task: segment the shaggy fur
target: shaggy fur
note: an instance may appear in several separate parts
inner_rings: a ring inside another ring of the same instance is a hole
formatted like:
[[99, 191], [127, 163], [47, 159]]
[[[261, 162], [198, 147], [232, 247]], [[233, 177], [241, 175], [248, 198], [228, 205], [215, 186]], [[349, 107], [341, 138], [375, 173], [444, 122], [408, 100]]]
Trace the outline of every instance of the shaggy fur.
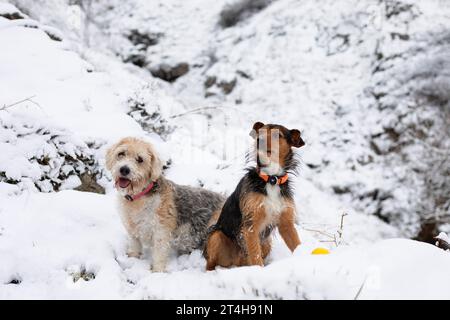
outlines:
[[[152, 256], [152, 270], [159, 272], [165, 271], [170, 252], [173, 248], [179, 253], [187, 253], [203, 247], [208, 227], [216, 221], [220, 209], [225, 199], [222, 195], [200, 188], [178, 185], [162, 176], [162, 164], [152, 146], [147, 142], [134, 138], [124, 138], [107, 151], [106, 160], [107, 169], [112, 173], [119, 196], [119, 204], [122, 221], [130, 237], [128, 256], [139, 257], [144, 249], [150, 249]], [[130, 200], [129, 196], [137, 194], [146, 188], [152, 180], [155, 186], [141, 198], [134, 200]]]
[[271, 176], [280, 177], [286, 174], [295, 172], [297, 164], [291, 147], [300, 147], [305, 145], [297, 129], [289, 130], [279, 125], [265, 125], [259, 122], [254, 125], [251, 135], [256, 139], [254, 154], [258, 166], [249, 168], [234, 191], [226, 201], [216, 224], [211, 227], [204, 253], [207, 263], [207, 270], [213, 270], [217, 265], [225, 267], [248, 265], [263, 265], [264, 260], [271, 250], [271, 233], [274, 228], [278, 227], [280, 234], [291, 251], [292, 251], [301, 243], [294, 225], [295, 217], [295, 205], [293, 199], [293, 194], [289, 178], [285, 183], [273, 185], [264, 181], [258, 172]]

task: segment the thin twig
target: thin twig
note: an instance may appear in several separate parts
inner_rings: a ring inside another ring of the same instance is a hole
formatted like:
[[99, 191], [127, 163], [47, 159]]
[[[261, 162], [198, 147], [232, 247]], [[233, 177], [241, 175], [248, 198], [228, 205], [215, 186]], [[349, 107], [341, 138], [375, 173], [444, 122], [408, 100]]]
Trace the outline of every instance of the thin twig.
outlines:
[[354, 300], [358, 300], [359, 297], [362, 291], [367, 280], [367, 277], [366, 277], [363, 282], [354, 298]]
[[242, 112], [243, 111], [236, 108], [230, 107], [213, 106], [209, 106], [207, 107], [202, 107], [190, 110], [187, 111], [182, 113], [170, 116], [168, 117], [171, 119], [172, 119], [184, 116], [186, 115], [198, 113], [207, 110], [219, 110], [223, 112], [225, 112], [225, 110], [229, 110], [238, 111]]
[[176, 118], [181, 117], [185, 115], [196, 113], [206, 110], [221, 109], [218, 107], [200, 107], [202, 108], [198, 108], [191, 110], [190, 110], [186, 112], [170, 116], [169, 118], [173, 119]]
[[[309, 228], [304, 228], [304, 230], [312, 232], [315, 232], [329, 238], [329, 240], [322, 240], [319, 242], [328, 243], [334, 243], [337, 247], [343, 243], [345, 243], [343, 239], [344, 217], [348, 215], [347, 213], [343, 213], [341, 216], [340, 224], [339, 228], [336, 232], [336, 233], [332, 234], [328, 232], [320, 230]], [[337, 232], [337, 237], [336, 235]]]
[[314, 229], [304, 228], [305, 231], [315, 232], [330, 238], [333, 238], [333, 235], [325, 231], [318, 230]]
[[8, 105], [5, 104], [4, 106], [0, 108], [0, 110], [5, 110], [9, 108], [24, 102], [28, 101], [33, 103], [39, 106], [36, 102], [32, 101], [31, 99], [35, 97], [35, 95], [28, 97], [24, 99], [13, 103]]
[[4, 105], [3, 107], [0, 107], [0, 111], [4, 111], [8, 112], [7, 109], [22, 103], [26, 102], [30, 102], [36, 106], [47, 116], [48, 116], [47, 114], [41, 106], [40, 104], [33, 100], [32, 99], [36, 96], [34, 95], [32, 96], [31, 96], [22, 100], [18, 101], [8, 105]]
[[347, 213], [343, 213], [341, 216], [340, 228], [339, 229], [337, 232], [339, 237], [339, 243], [341, 243], [343, 234], [344, 221], [344, 217], [348, 215]]

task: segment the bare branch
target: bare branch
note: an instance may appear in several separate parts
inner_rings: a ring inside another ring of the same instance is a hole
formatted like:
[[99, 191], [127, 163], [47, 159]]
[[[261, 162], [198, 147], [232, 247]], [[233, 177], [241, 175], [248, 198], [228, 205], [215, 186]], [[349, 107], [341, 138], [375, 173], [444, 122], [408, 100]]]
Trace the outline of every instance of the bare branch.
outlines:
[[341, 220], [339, 230], [337, 231], [339, 238], [339, 244], [342, 240], [343, 234], [344, 221], [344, 217], [348, 215], [347, 213], [343, 213], [341, 216]]
[[35, 97], [35, 95], [28, 97], [24, 99], [13, 103], [8, 105], [4, 105], [3, 107], [0, 107], [0, 110], [5, 110], [14, 106], [20, 104], [24, 102], [32, 102], [34, 104], [39, 106], [40, 105], [33, 101], [31, 99]]
[[366, 277], [363, 282], [354, 298], [354, 300], [358, 300], [358, 299], [361, 294], [367, 280], [367, 277]]
[[[207, 107], [202, 107], [186, 111], [186, 112], [170, 116], [169, 118], [172, 119], [180, 117], [191, 114], [197, 114], [207, 110], [217, 110], [221, 111], [225, 113], [225, 111], [230, 110], [242, 112], [243, 111], [236, 108], [231, 107], [213, 106], [209, 106]], [[203, 114], [208, 117], [210, 115]]]
[[347, 213], [343, 213], [341, 216], [339, 229], [336, 232], [332, 233], [325, 231], [316, 229], [308, 228], [304, 228], [305, 231], [308, 231], [317, 233], [327, 238], [327, 240], [319, 240], [319, 242], [326, 243], [334, 243], [337, 247], [342, 244], [344, 243], [345, 244], [346, 243], [343, 239], [344, 217], [348, 215]]

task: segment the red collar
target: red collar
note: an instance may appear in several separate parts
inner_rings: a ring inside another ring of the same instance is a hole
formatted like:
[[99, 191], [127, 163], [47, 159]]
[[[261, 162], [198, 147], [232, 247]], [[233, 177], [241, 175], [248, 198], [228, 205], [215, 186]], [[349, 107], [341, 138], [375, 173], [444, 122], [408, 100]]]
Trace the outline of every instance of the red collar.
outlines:
[[270, 175], [263, 174], [260, 169], [261, 168], [257, 168], [257, 172], [260, 177], [267, 183], [269, 183], [272, 185], [278, 184], [279, 185], [286, 183], [288, 179], [288, 175], [286, 172], [286, 174], [282, 176]]
[[142, 197], [148, 193], [152, 190], [156, 183], [153, 180], [144, 190], [139, 193], [135, 195], [126, 195], [125, 198], [126, 199], [129, 201], [132, 201], [137, 200]]

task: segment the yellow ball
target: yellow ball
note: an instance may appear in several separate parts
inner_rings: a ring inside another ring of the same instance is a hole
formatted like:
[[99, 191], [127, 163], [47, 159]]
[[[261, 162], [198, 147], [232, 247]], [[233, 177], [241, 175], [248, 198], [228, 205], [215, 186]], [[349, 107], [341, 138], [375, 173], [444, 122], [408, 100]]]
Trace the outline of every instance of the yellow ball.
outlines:
[[316, 255], [328, 254], [331, 252], [328, 249], [324, 248], [317, 248], [313, 250], [311, 254]]

